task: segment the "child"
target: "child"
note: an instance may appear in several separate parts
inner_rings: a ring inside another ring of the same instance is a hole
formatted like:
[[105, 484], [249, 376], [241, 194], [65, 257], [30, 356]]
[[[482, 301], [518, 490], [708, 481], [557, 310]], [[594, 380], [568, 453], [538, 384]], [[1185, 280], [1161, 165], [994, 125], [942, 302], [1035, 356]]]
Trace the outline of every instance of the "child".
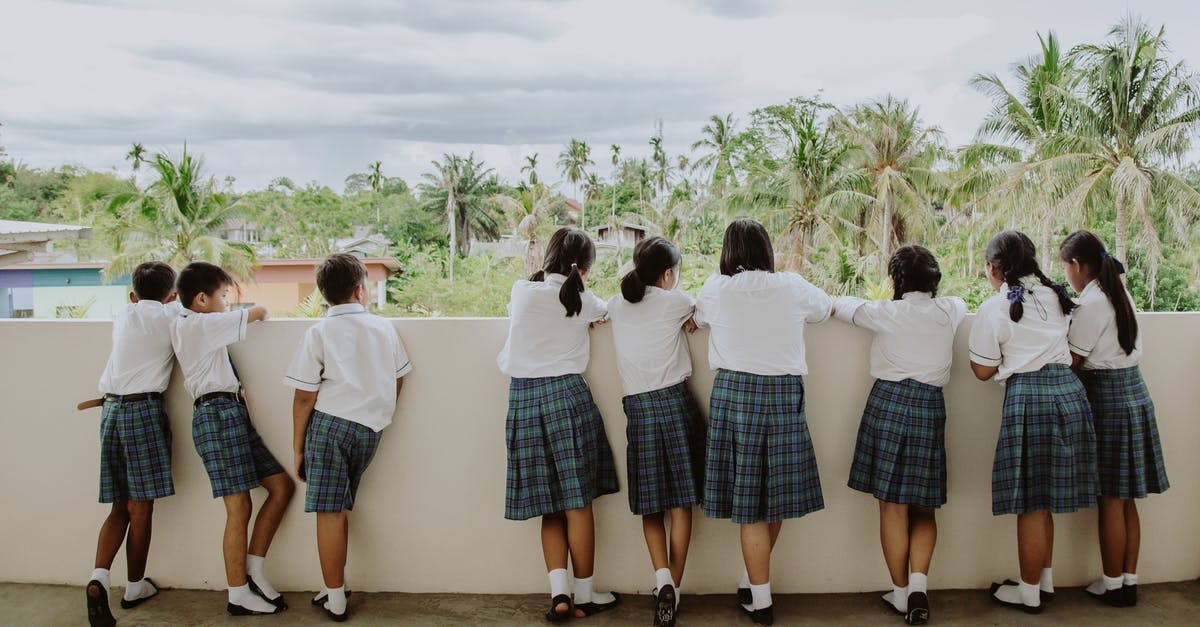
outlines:
[[725, 230], [719, 272], [708, 279], [698, 295], [695, 323], [710, 327], [709, 362], [716, 373], [711, 398], [703, 506], [707, 517], [731, 519], [740, 525], [745, 568], [737, 595], [742, 608], [755, 623], [773, 624], [773, 610], [769, 581], [771, 552], [785, 519], [799, 517], [824, 508], [816, 462], [806, 422], [802, 376], [808, 373], [803, 332], [805, 323], [820, 323], [830, 316], [833, 301], [825, 293], [796, 274], [775, 271], [772, 245], [764, 226], [752, 220], [736, 220]]
[[618, 491], [615, 467], [601, 415], [582, 376], [589, 358], [589, 325], [606, 320], [606, 303], [585, 289], [584, 281], [596, 255], [590, 236], [577, 229], [563, 228], [554, 233], [547, 246], [543, 268], [526, 281], [517, 281], [511, 290], [509, 335], [496, 361], [501, 371], [512, 377], [506, 426], [507, 446], [506, 519], [522, 521], [540, 515], [542, 544], [551, 590], [551, 606], [544, 618], [554, 623], [571, 617], [571, 598], [567, 593], [567, 558], [569, 549], [574, 569], [574, 616], [583, 617], [615, 607], [620, 602], [616, 594], [593, 592], [594, 524], [591, 503], [597, 497]]
[[1120, 279], [1124, 266], [1110, 255], [1096, 235], [1083, 230], [1070, 234], [1060, 247], [1060, 258], [1070, 284], [1079, 294], [1078, 306], [1073, 313], [1068, 340], [1074, 363], [1078, 367], [1094, 414], [1100, 486], [1099, 523], [1103, 576], [1085, 589], [1090, 595], [1113, 606], [1132, 606], [1136, 604], [1137, 578], [1136, 569], [1140, 538], [1140, 524], [1135, 500], [1151, 493], [1162, 493], [1169, 487], [1156, 424], [1154, 406], [1138, 367], [1142, 352], [1141, 339], [1131, 297]]
[[927, 248], [906, 245], [895, 252], [888, 263], [895, 294], [893, 301], [866, 301], [849, 297], [837, 299], [834, 308], [837, 319], [875, 332], [871, 349], [871, 374], [876, 378], [861, 421], [848, 486], [875, 496], [879, 502], [881, 543], [894, 588], [883, 600], [911, 624], [923, 624], [929, 620], [927, 577], [937, 532], [934, 510], [946, 502], [945, 409], [942, 388], [949, 382], [955, 332], [967, 313], [964, 300], [954, 297], [936, 297], [941, 275], [937, 261]]
[[113, 505], [99, 532], [94, 570], [86, 589], [89, 624], [93, 627], [115, 625], [108, 601], [111, 565], [126, 535], [127, 585], [120, 605], [126, 609], [135, 607], [159, 593], [153, 582], [144, 576], [151, 536], [154, 500], [174, 494], [171, 464], [171, 431], [161, 396], [168, 386], [173, 366], [170, 325], [180, 309], [175, 301], [175, 271], [162, 261], [140, 264], [133, 272], [130, 302], [113, 320], [113, 348], [98, 387], [103, 396], [100, 432], [101, 453], [99, 502]]
[[[264, 573], [264, 558], [294, 491], [294, 483], [262, 441], [251, 422], [238, 377], [226, 347], [245, 338], [248, 323], [268, 318], [265, 306], [229, 311], [228, 292], [234, 281], [222, 268], [205, 262], [192, 262], [179, 274], [178, 291], [185, 310], [176, 321], [172, 340], [187, 391], [194, 398], [193, 441], [209, 476], [213, 497], [223, 499], [227, 515], [223, 545], [228, 592], [227, 612], [232, 615], [273, 614], [287, 608], [282, 596], [271, 586]], [[249, 490], [262, 485], [269, 493], [254, 522], [254, 528], [247, 545], [247, 528], [253, 511]]]
[[[702, 441], [693, 449], [696, 436], [703, 438], [703, 420], [686, 382], [691, 373], [691, 360], [684, 329], [696, 330], [691, 320], [696, 303], [688, 294], [677, 290], [681, 257], [678, 247], [662, 237], [652, 237], [639, 242], [633, 252], [634, 267], [621, 281], [622, 294], [609, 300], [608, 309], [612, 324], [617, 363], [625, 394], [622, 401], [627, 418], [629, 500], [632, 513], [642, 516], [643, 530], [655, 572], [656, 607], [655, 626], [674, 626], [681, 581], [690, 540], [692, 507], [699, 502], [702, 463], [694, 463], [693, 451], [702, 451]], [[671, 522], [670, 557], [664, 515], [668, 512]]]
[[317, 269], [316, 282], [326, 301], [331, 304], [326, 318], [309, 328], [289, 367], [283, 384], [295, 388], [293, 408], [295, 469], [301, 480], [307, 482], [305, 512], [316, 512], [317, 546], [325, 586], [313, 603], [322, 605], [327, 616], [339, 622], [347, 619], [344, 573], [348, 538], [348, 511], [353, 509], [360, 480], [376, 452], [383, 428], [390, 424], [404, 377], [413, 368], [393, 325], [385, 319], [368, 313], [367, 269], [356, 256], [342, 253], [328, 256]]
[[1069, 368], [1071, 361], [1067, 346], [1069, 316], [1074, 306], [1062, 286], [1052, 283], [1038, 267], [1033, 243], [1025, 234], [1007, 230], [990, 239], [986, 251], [988, 281], [999, 293], [981, 304], [969, 338], [972, 372], [981, 380], [995, 379], [1005, 385], [1005, 397], [992, 474], [993, 515], [1016, 514], [1021, 581], [992, 585], [992, 595], [998, 603], [1036, 614], [1042, 610], [1041, 601], [1053, 598], [1052, 570], [1053, 528], [1052, 513], [1071, 512], [1094, 506], [1097, 494], [1096, 450], [1091, 411], [1083, 386]]

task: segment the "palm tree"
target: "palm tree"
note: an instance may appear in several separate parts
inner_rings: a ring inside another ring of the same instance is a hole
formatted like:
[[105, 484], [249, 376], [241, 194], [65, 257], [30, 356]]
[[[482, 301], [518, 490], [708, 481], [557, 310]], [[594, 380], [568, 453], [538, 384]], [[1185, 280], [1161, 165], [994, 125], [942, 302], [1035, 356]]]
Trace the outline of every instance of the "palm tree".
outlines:
[[115, 243], [114, 255], [104, 271], [106, 279], [130, 273], [141, 262], [156, 260], [180, 267], [198, 259], [222, 266], [242, 281], [250, 281], [256, 260], [254, 250], [247, 243], [227, 241], [219, 236], [220, 228], [240, 213], [238, 203], [218, 189], [214, 179], [203, 175], [202, 159], [190, 155], [185, 147], [178, 162], [159, 152], [146, 162], [151, 164], [156, 178], [147, 188], [113, 195], [106, 209], [115, 219], [112, 236]]
[[736, 186], [737, 182], [732, 165], [732, 156], [734, 144], [736, 122], [732, 114], [728, 114], [723, 118], [714, 114], [701, 130], [702, 138], [691, 145], [692, 151], [701, 150], [706, 151], [695, 163], [694, 168], [708, 168], [712, 171], [710, 190], [716, 196], [723, 198], [731, 185]]
[[520, 170], [521, 173], [527, 173], [529, 186], [537, 185], [538, 181], [538, 177], [536, 169], [539, 157], [538, 153], [534, 153], [525, 157], [526, 165], [522, 166]]
[[499, 186], [491, 168], [485, 168], [483, 162], [475, 160], [474, 154], [470, 153], [467, 158], [457, 155], [444, 154], [441, 162], [433, 161], [434, 171], [422, 174], [424, 181], [418, 185], [419, 197], [426, 208], [434, 212], [443, 212], [448, 225], [450, 254], [449, 273], [453, 284], [455, 256], [468, 256], [473, 232], [495, 239], [499, 234], [499, 226], [490, 200]]
[[[595, 163], [590, 158], [590, 148], [586, 142], [572, 138], [567, 146], [559, 155], [558, 165], [563, 175], [573, 186], [574, 196], [578, 196], [578, 182], [586, 177], [587, 169]], [[585, 214], [581, 210], [580, 225], [585, 224]]]
[[663, 140], [662, 122], [660, 118], [656, 124], [656, 133], [649, 141], [652, 148], [652, 156], [651, 160], [655, 167], [652, 175], [657, 188], [659, 198], [664, 198], [666, 189], [670, 181], [671, 173], [668, 157], [664, 148]]
[[381, 170], [381, 161], [376, 161], [369, 165], [368, 176], [368, 181], [371, 187], [373, 194], [372, 202], [375, 206], [376, 210], [376, 225], [381, 221], [379, 202], [378, 196], [381, 190], [383, 181], [385, 180]]
[[543, 225], [549, 224], [549, 217], [564, 207], [564, 200], [548, 186], [539, 182], [534, 182], [529, 187], [517, 190], [515, 196], [497, 194], [492, 197], [492, 202], [501, 208], [515, 235], [528, 241], [523, 259], [523, 272], [525, 276], [530, 276], [540, 268], [541, 253], [538, 241]]
[[146, 161], [146, 152], [143, 146], [140, 142], [134, 142], [125, 157], [129, 161], [131, 162], [133, 171], [137, 172], [142, 164]]

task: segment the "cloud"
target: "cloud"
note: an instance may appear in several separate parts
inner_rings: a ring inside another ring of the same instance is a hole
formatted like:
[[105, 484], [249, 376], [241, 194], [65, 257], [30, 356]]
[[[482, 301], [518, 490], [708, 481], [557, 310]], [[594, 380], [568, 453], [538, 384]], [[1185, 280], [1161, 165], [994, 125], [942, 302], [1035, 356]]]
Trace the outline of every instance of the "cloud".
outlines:
[[781, 11], [780, 3], [776, 0], [690, 0], [690, 4], [701, 10], [722, 17], [740, 19], [759, 18], [773, 15]]

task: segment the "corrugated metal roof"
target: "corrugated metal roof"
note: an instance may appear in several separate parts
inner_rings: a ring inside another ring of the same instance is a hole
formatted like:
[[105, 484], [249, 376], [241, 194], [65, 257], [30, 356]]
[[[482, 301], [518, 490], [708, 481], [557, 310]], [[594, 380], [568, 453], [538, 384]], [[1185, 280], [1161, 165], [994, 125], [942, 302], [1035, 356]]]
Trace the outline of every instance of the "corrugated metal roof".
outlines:
[[5, 220], [0, 220], [0, 234], [6, 235], [33, 234], [41, 234], [59, 232], [81, 231], [90, 229], [90, 227], [71, 225]]

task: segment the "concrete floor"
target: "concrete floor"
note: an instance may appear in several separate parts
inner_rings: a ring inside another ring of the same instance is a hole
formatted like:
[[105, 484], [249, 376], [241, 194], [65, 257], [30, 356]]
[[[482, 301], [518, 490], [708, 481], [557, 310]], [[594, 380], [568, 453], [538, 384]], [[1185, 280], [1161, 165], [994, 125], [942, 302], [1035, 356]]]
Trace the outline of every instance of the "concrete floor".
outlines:
[[[1056, 600], [1038, 617], [994, 605], [985, 591], [935, 591], [931, 596], [933, 625], [995, 625], [1018, 624], [1066, 625], [1200, 625], [1200, 581], [1140, 586], [1137, 608], [1111, 609], [1086, 596], [1080, 589], [1059, 588]], [[545, 595], [492, 595], [366, 593], [354, 595], [350, 601], [351, 625], [546, 625], [541, 616], [549, 604]], [[234, 618], [225, 614], [225, 592], [186, 590], [165, 590], [160, 597], [128, 612], [119, 608], [120, 589], [114, 589], [111, 598], [118, 625], [300, 625], [333, 624], [317, 609], [310, 605], [311, 594], [286, 593], [291, 608], [277, 616]], [[834, 594], [826, 595], [776, 595], [775, 600], [776, 625], [903, 625], [903, 619], [885, 610], [877, 594]], [[86, 625], [83, 587], [19, 584], [4, 584], [0, 586], [0, 625]], [[750, 625], [737, 608], [732, 595], [683, 596], [679, 625]], [[587, 619], [568, 621], [577, 625], [652, 625], [651, 599], [647, 596], [626, 596], [621, 607]]]

